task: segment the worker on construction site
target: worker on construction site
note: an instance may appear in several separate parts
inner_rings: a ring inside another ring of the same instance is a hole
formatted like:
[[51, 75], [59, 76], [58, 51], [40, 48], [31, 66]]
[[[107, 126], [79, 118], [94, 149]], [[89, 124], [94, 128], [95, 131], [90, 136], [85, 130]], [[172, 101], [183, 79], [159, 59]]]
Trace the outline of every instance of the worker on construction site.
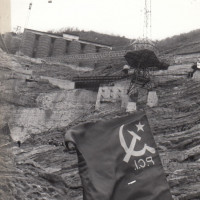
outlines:
[[193, 70], [194, 71], [198, 70], [197, 69], [197, 62], [194, 62], [192, 66], [191, 67]]
[[125, 75], [129, 75], [128, 74], [130, 67], [129, 65], [124, 65], [122, 70]]
[[191, 67], [193, 70], [193, 71], [188, 73], [188, 78], [192, 78], [194, 74], [197, 70], [200, 70], [200, 59], [198, 59], [196, 63], [195, 61]]
[[197, 62], [197, 69], [200, 69], [200, 59], [198, 59]]

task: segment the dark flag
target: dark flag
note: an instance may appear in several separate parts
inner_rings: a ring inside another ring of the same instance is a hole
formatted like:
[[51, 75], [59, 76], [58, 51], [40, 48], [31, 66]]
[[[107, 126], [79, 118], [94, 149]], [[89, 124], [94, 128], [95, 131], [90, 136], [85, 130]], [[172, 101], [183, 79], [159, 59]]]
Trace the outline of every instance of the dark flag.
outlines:
[[105, 121], [92, 122], [79, 125], [71, 129], [66, 133], [65, 138], [66, 142], [71, 141], [75, 143], [79, 156], [79, 170], [83, 186], [83, 199], [86, 200], [172, 200], [172, 199], [162, 166], [150, 128], [147, 118], [144, 112], [138, 112], [127, 116]]

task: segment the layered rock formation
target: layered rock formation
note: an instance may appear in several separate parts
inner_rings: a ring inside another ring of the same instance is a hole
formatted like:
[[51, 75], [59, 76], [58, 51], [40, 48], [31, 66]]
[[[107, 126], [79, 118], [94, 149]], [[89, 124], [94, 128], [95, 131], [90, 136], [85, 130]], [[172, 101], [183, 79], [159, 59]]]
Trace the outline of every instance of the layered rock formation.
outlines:
[[80, 184], [77, 169], [76, 154], [72, 155], [64, 151], [63, 138], [64, 130], [67, 125], [72, 122], [81, 115], [88, 112], [96, 102], [96, 93], [88, 91], [75, 90], [71, 89], [62, 90], [59, 86], [55, 86], [56, 82], [52, 86], [52, 78], [50, 81], [38, 78], [36, 79], [30, 79], [30, 70], [23, 69], [23, 65], [18, 64], [15, 59], [1, 52], [1, 64], [0, 68], [1, 72], [1, 97], [0, 95], [1, 126], [2, 130], [0, 136], [1, 143], [0, 147], [1, 165], [1, 172], [0, 176], [2, 177], [0, 194], [3, 199], [67, 199], [77, 199], [81, 194], [81, 189], [75, 185]]
[[[107, 119], [126, 114], [124, 110], [120, 110], [118, 106], [110, 106], [115, 110], [94, 111], [97, 93], [91, 91], [81, 90], [76, 90], [67, 88], [63, 89], [52, 82], [39, 77], [42, 70], [37, 64], [26, 61], [18, 57], [12, 57], [0, 52], [0, 88], [1, 92], [0, 97], [0, 126], [1, 130], [0, 135], [0, 174], [1, 178], [0, 189], [0, 195], [2, 199], [15, 200], [61, 200], [65, 199], [74, 200], [82, 200], [82, 190], [77, 165], [77, 160], [76, 153], [71, 153], [67, 152], [64, 146], [63, 141], [65, 130], [74, 125], [84, 121], [97, 120], [101, 118]], [[158, 106], [151, 108], [147, 107], [142, 96], [138, 109], [145, 109], [154, 135], [163, 164], [166, 176], [168, 180], [174, 199], [185, 200], [198, 200], [200, 196], [200, 139], [199, 130], [200, 122], [199, 118], [200, 112], [199, 106], [200, 100], [200, 83], [195, 80], [186, 78], [187, 72], [191, 70], [189, 65], [170, 67], [168, 71], [157, 71], [154, 77], [158, 99]], [[81, 72], [76, 69], [69, 68], [62, 65], [59, 69], [63, 71], [62, 79], [70, 79], [70, 74], [66, 72], [68, 69], [75, 74]], [[49, 68], [50, 77], [53, 77], [56, 70], [53, 66]], [[30, 79], [30, 75], [37, 72], [37, 79]], [[25, 66], [29, 63], [30, 69], [26, 71]]]

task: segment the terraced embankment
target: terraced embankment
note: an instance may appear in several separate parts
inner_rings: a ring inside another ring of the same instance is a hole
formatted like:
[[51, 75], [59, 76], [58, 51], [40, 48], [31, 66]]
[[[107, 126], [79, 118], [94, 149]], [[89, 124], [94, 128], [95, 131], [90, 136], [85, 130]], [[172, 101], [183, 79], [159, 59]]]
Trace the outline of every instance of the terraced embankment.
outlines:
[[[66, 128], [69, 124], [73, 125], [84, 121], [95, 120], [101, 118], [107, 119], [116, 116], [125, 114], [123, 110], [110, 110], [99, 112], [94, 112], [94, 107], [97, 93], [84, 90], [75, 90], [61, 89], [50, 82], [39, 79], [35, 82], [27, 82], [26, 78], [30, 76], [24, 68], [27, 63], [20, 59], [20, 64], [16, 58], [0, 53], [1, 64], [0, 65], [1, 84], [0, 109], [1, 114], [0, 119], [1, 130], [0, 135], [0, 175], [1, 179], [0, 188], [0, 195], [3, 200], [61, 200], [65, 199], [74, 200], [82, 200], [82, 190], [79, 186], [81, 181], [78, 174], [76, 154], [71, 154], [65, 151], [63, 140]], [[166, 72], [157, 72], [158, 75], [155, 80], [157, 86], [156, 90], [158, 95], [158, 106], [149, 108], [143, 104], [148, 116], [151, 128], [158, 146], [167, 178], [169, 182], [171, 191], [175, 199], [190, 200], [198, 200], [200, 196], [200, 135], [199, 131], [200, 123], [200, 110], [199, 106], [200, 100], [200, 82], [191, 79], [187, 79], [185, 75], [190, 69], [190, 65], [184, 66], [176, 66], [172, 67]], [[30, 70], [36, 70], [38, 66], [35, 67], [33, 62]], [[75, 69], [72, 74], [78, 73]], [[63, 65], [60, 69], [64, 69]]]
[[193, 80], [180, 79], [158, 88], [159, 101], [159, 105], [150, 110], [148, 108], [147, 111], [154, 135], [160, 150], [161, 156], [171, 188], [171, 192], [180, 199], [200, 199], [200, 135], [199, 129], [200, 125], [200, 108], [199, 104], [200, 94], [199, 95], [200, 87], [200, 83]]

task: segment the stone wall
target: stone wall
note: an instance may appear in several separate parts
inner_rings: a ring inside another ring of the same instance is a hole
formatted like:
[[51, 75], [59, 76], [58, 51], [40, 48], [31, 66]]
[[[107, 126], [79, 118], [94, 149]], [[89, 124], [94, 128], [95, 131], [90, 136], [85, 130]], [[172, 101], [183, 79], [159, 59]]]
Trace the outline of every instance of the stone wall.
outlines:
[[94, 67], [96, 62], [95, 61], [91, 61], [90, 60], [86, 61], [80, 61], [78, 65], [81, 67], [83, 66], [86, 67]]
[[47, 61], [56, 62], [66, 63], [70, 63], [81, 66], [90, 66], [94, 67], [115, 65], [115, 64], [119, 64], [122, 66], [127, 63], [124, 57], [127, 51], [123, 50], [124, 51], [107, 51], [96, 53], [78, 54], [71, 55], [67, 55], [55, 57], [51, 57], [45, 58]]
[[25, 32], [23, 37], [22, 44], [21, 48], [20, 49], [21, 52], [30, 57], [33, 57], [33, 54], [35, 45], [36, 35], [34, 33], [30, 32]]
[[[102, 56], [101, 54], [106, 54], [106, 52], [110, 51], [110, 49], [97, 44], [91, 44], [84, 41], [84, 42], [74, 40], [70, 41], [57, 36], [54, 37], [50, 35], [44, 34], [42, 35], [34, 33], [30, 31], [26, 30], [24, 34], [24, 37], [23, 42], [21, 48], [22, 53], [31, 57], [46, 58], [46, 59], [65, 63], [83, 67], [92, 67], [105, 66], [110, 64], [111, 62], [110, 57], [106, 62], [104, 58], [102, 62]], [[95, 54], [99, 61], [98, 62], [90, 57], [94, 56]], [[77, 56], [82, 58], [77, 59]], [[100, 55], [98, 56], [99, 53]]]
[[54, 43], [52, 56], [60, 56], [65, 54], [66, 53], [66, 49], [67, 45], [66, 47], [67, 43], [66, 45], [66, 40], [65, 40], [61, 38], [57, 38]]
[[68, 54], [71, 55], [76, 54], [80, 54], [81, 50], [81, 44], [77, 41], [71, 41], [68, 45], [67, 49], [68, 47]]
[[51, 42], [51, 37], [45, 35], [41, 35], [43, 36], [40, 36], [39, 41], [36, 52], [36, 57], [42, 58], [43, 57], [48, 57], [50, 52]]
[[[96, 44], [92, 44], [91, 42], [72, 40], [63, 39], [61, 36], [54, 36], [50, 34], [40, 33], [36, 33], [33, 31], [25, 30], [23, 38], [23, 42], [21, 48], [22, 53], [30, 57], [46, 57], [51, 56], [55, 57], [65, 55], [65, 56], [70, 55], [85, 54], [92, 53], [109, 51], [110, 49], [101, 45]], [[72, 61], [72, 63], [76, 63], [77, 65], [77, 62]], [[34, 50], [34, 55], [33, 53]]]
[[[84, 44], [85, 46], [83, 52], [85, 54], [96, 53], [97, 49], [96, 46], [92, 45], [87, 44], [89, 45]], [[80, 62], [79, 65], [80, 66], [94, 67], [96, 62], [92, 60], [88, 60], [84, 61], [84, 60]]]
[[101, 47], [103, 48], [99, 48], [99, 52], [106, 52], [110, 50], [107, 48]]
[[84, 49], [84, 53], [96, 53], [96, 46], [92, 45], [88, 45], [90, 44], [86, 45]]

